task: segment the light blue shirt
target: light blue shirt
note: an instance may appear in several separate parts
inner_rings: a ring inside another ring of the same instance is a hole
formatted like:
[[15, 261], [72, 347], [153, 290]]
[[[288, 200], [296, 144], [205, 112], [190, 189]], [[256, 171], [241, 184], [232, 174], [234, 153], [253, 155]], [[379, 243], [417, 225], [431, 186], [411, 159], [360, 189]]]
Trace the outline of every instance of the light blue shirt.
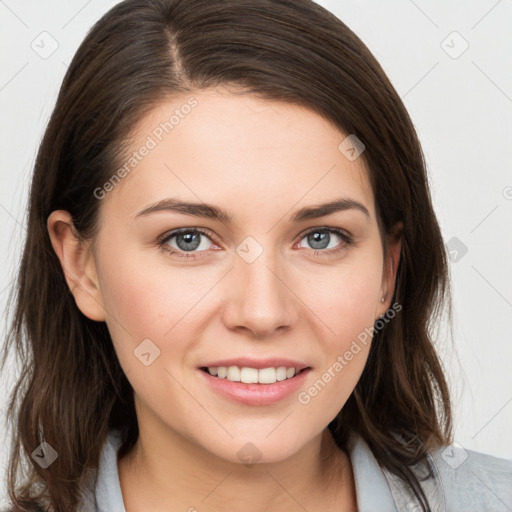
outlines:
[[[489, 455], [455, 446], [450, 446], [436, 451], [429, 456], [434, 466], [435, 477], [421, 483], [433, 512], [512, 512], [512, 460], [494, 457]], [[359, 512], [418, 512], [422, 509], [413, 499], [412, 495], [399, 478], [380, 467], [365, 441], [359, 435], [353, 435], [350, 440], [349, 451], [354, 476]], [[117, 466], [117, 451], [120, 445], [120, 439], [117, 431], [111, 431], [102, 450], [95, 486], [88, 495], [84, 496], [82, 508], [83, 512], [126, 512], [123, 501]]]

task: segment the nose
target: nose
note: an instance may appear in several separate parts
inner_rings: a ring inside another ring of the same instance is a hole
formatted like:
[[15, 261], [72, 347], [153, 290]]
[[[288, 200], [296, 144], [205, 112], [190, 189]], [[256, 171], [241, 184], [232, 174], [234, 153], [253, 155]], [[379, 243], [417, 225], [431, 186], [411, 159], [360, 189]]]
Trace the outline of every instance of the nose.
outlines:
[[271, 337], [275, 331], [285, 331], [291, 328], [299, 317], [299, 306], [300, 302], [294, 292], [293, 287], [287, 281], [287, 272], [283, 270], [283, 266], [277, 265], [276, 260], [270, 256], [270, 251], [264, 251], [252, 264], [245, 261], [237, 256], [233, 269], [230, 273], [230, 282], [225, 284], [230, 290], [227, 294], [227, 299], [223, 309], [223, 322], [229, 329], [240, 331], [246, 330], [251, 332], [252, 337], [260, 339]]

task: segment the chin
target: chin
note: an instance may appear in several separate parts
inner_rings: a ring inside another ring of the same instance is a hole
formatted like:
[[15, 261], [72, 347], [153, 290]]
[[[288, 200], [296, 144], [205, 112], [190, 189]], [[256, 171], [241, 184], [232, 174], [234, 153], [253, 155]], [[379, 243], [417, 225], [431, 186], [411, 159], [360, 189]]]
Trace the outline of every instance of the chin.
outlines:
[[[288, 459], [304, 448], [308, 441], [306, 438], [300, 440], [296, 439], [289, 435], [290, 430], [288, 425], [288, 430], [283, 430], [279, 436], [275, 431], [267, 437], [268, 433], [262, 434], [260, 431], [253, 436], [248, 433], [242, 436], [237, 436], [220, 444], [217, 442], [214, 447], [204, 447], [216, 456], [227, 461], [234, 463], [239, 463], [250, 466], [255, 464], [274, 463], [280, 462]], [[295, 431], [299, 430], [298, 426]]]

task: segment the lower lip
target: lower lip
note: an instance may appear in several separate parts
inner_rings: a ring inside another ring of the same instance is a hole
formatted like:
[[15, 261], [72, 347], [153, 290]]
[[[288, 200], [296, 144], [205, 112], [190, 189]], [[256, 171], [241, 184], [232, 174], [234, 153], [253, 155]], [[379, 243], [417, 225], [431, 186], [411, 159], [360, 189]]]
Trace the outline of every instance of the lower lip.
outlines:
[[292, 378], [270, 384], [248, 384], [240, 382], [234, 382], [213, 376], [201, 369], [198, 370], [214, 390], [227, 397], [239, 403], [247, 405], [267, 405], [279, 402], [300, 388], [311, 368], [307, 368]]

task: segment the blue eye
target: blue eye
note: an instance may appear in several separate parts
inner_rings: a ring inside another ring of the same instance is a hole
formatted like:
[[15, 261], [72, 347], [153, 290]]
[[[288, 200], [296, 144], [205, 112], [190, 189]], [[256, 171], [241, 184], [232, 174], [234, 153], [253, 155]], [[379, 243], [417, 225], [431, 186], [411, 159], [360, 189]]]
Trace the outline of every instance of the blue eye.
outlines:
[[[323, 227], [321, 228], [314, 228], [306, 233], [301, 240], [307, 239], [307, 241], [315, 252], [314, 255], [319, 255], [318, 251], [328, 253], [335, 253], [341, 250], [347, 246], [353, 243], [352, 238], [342, 230], [334, 228]], [[341, 239], [342, 240], [341, 244], [330, 245], [332, 238], [332, 234]]]
[[[199, 228], [180, 228], [166, 236], [158, 242], [158, 246], [172, 254], [176, 254], [180, 257], [187, 258], [197, 258], [196, 254], [186, 254], [193, 251], [197, 252], [205, 252], [208, 248], [202, 247], [204, 244], [202, 244], [201, 238], [204, 237], [211, 241], [206, 231]], [[169, 244], [172, 239], [176, 239], [176, 247]], [[195, 250], [201, 247], [200, 251]]]
[[[213, 243], [209, 231], [199, 228], [181, 228], [164, 235], [158, 241], [158, 245], [161, 249], [166, 251], [181, 258], [196, 258], [203, 257], [202, 253], [206, 254]], [[310, 244], [315, 256], [336, 253], [353, 244], [352, 238], [346, 233], [340, 229], [324, 227], [318, 228], [318, 227], [310, 230], [303, 236], [300, 241], [307, 239], [307, 243]], [[341, 239], [341, 243], [338, 243], [332, 246], [332, 234]], [[203, 239], [207, 239], [209, 242], [203, 243]]]

